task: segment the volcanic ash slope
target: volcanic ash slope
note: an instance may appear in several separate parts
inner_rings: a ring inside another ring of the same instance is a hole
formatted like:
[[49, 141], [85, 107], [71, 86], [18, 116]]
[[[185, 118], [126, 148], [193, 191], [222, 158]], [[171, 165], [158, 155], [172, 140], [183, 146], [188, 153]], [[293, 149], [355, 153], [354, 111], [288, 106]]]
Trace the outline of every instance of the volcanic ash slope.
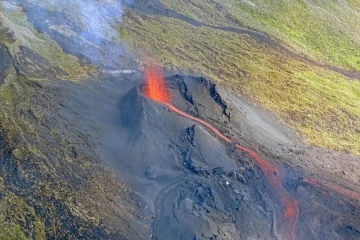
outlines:
[[[116, 132], [111, 134], [113, 142], [123, 142], [117, 145], [103, 147], [103, 152], [115, 172], [133, 192], [132, 197], [137, 203], [137, 215], [139, 221], [150, 229], [147, 234], [155, 236], [159, 239], [179, 239], [208, 238], [212, 237], [237, 239], [242, 236], [266, 238], [273, 236], [272, 229], [273, 213], [259, 191], [263, 186], [259, 185], [259, 178], [254, 170], [252, 161], [230, 144], [226, 144], [210, 133], [204, 127], [176, 114], [163, 105], [146, 98], [141, 93], [141, 88], [136, 87], [131, 90], [119, 101], [118, 110], [118, 121], [122, 129], [116, 140]], [[186, 107], [196, 115], [198, 111], [215, 119], [227, 120], [222, 104], [209, 94], [210, 82], [202, 78], [174, 76], [167, 82], [171, 89], [173, 101], [180, 106]], [[207, 105], [199, 109], [198, 101], [194, 106], [194, 99], [186, 99], [187, 90], [183, 78], [195, 83], [193, 91], [197, 91]]]

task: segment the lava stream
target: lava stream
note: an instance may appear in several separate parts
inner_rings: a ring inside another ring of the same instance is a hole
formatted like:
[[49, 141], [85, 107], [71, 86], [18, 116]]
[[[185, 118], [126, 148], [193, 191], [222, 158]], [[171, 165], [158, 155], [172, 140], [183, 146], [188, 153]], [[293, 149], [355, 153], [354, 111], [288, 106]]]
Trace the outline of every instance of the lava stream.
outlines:
[[332, 189], [333, 190], [344, 196], [349, 199], [360, 201], [360, 194], [347, 189], [341, 187], [333, 184], [325, 183], [319, 183], [317, 180], [309, 178], [305, 178], [304, 181], [305, 182], [313, 185], [320, 188], [321, 186]]
[[[239, 149], [246, 152], [249, 156], [253, 158], [264, 173], [265, 176], [274, 192], [277, 196], [282, 204], [284, 217], [284, 222], [282, 226], [281, 233], [285, 240], [291, 240], [295, 239], [295, 232], [298, 215], [299, 211], [298, 208], [297, 201], [293, 200], [286, 190], [282, 185], [282, 177], [280, 171], [274, 166], [260, 157], [254, 152], [240, 145], [236, 144]], [[169, 103], [162, 103], [174, 112], [182, 116], [192, 120], [201, 124], [209, 129], [220, 138], [227, 142], [232, 142], [231, 140], [222, 134], [214, 127], [210, 124], [200, 119], [194, 117], [188, 114], [183, 112], [175, 107]]]
[[[284, 218], [284, 222], [282, 226], [280, 234], [282, 235], [285, 240], [294, 240], [297, 220], [299, 212], [297, 202], [291, 197], [282, 184], [282, 175], [278, 168], [263, 159], [254, 152], [240, 145], [236, 144], [239, 149], [246, 152], [251, 157], [254, 159], [263, 172], [270, 186], [282, 205]], [[210, 124], [205, 121], [192, 116], [178, 109], [171, 104], [169, 94], [166, 88], [161, 69], [157, 67], [148, 67], [145, 69], [146, 81], [144, 93], [147, 97], [163, 104], [175, 113], [194, 121], [206, 127], [225, 142], [232, 143], [230, 139], [225, 136], [218, 130]]]

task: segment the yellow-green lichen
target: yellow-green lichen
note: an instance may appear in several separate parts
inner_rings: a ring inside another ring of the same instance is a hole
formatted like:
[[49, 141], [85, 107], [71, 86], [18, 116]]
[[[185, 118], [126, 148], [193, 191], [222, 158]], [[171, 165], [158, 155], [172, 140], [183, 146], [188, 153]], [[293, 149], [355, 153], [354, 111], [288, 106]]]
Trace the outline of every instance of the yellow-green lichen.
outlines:
[[127, 42], [130, 47], [138, 49], [145, 49], [160, 62], [167, 66], [171, 66], [189, 72], [196, 72], [209, 77], [217, 82], [250, 98], [271, 110], [295, 128], [308, 143], [360, 155], [360, 130], [358, 122], [360, 121], [360, 82], [350, 80], [336, 73], [295, 60], [276, 50], [260, 43], [250, 37], [204, 27], [194, 27], [179, 20], [163, 17], [156, 17], [140, 14], [129, 10], [119, 31], [122, 39]]

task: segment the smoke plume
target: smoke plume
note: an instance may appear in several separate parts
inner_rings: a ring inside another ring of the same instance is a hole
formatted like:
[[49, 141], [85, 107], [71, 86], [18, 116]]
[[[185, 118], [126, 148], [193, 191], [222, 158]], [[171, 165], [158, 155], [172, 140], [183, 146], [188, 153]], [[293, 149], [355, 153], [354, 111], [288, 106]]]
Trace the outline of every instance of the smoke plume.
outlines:
[[104, 68], [119, 68], [119, 63], [128, 58], [123, 47], [116, 31], [116, 25], [121, 24], [123, 14], [127, 5], [131, 4], [132, 0], [33, 0], [20, 0], [15, 3], [10, 1], [0, 3], [1, 12], [12, 14], [20, 8], [23, 13], [27, 14], [27, 21], [31, 23], [38, 32], [49, 35], [65, 52]]

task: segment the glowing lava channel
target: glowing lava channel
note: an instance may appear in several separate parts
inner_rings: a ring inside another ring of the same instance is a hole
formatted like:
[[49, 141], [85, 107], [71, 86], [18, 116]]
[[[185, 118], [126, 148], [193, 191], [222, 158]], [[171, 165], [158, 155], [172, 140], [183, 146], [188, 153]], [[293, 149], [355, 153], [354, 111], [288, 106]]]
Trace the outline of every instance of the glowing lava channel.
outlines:
[[[263, 159], [254, 152], [240, 145], [236, 144], [239, 149], [246, 152], [250, 157], [254, 159], [263, 172], [270, 186], [282, 205], [283, 211], [284, 222], [282, 225], [280, 235], [286, 240], [292, 240], [296, 239], [295, 233], [298, 215], [299, 211], [297, 202], [291, 197], [282, 184], [282, 175], [278, 168]], [[147, 67], [145, 70], [146, 80], [144, 93], [147, 97], [163, 104], [176, 113], [184, 117], [194, 121], [206, 127], [225, 142], [232, 143], [230, 139], [225, 136], [218, 130], [210, 124], [200, 119], [194, 117], [174, 107], [170, 102], [170, 96], [165, 86], [165, 82], [163, 78], [163, 74], [160, 68], [156, 67]]]
[[360, 201], [360, 194], [355, 192], [341, 187], [333, 184], [325, 183], [321, 183], [314, 179], [310, 178], [305, 178], [304, 181], [305, 182], [313, 185], [319, 188], [322, 186], [328, 188], [329, 188], [335, 191], [349, 199]]

